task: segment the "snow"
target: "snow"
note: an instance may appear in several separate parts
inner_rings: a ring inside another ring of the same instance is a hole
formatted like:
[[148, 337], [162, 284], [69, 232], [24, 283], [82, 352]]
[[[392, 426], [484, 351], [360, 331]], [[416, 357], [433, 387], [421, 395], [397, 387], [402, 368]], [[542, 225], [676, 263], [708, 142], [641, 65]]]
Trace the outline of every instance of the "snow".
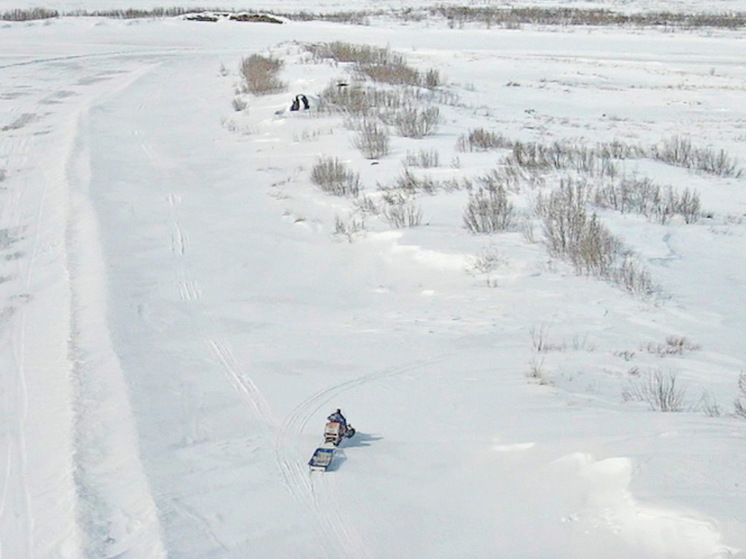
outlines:
[[[520, 141], [575, 141], [585, 146], [615, 140], [647, 147], [677, 135], [726, 152], [746, 166], [746, 52], [743, 31], [587, 28], [451, 29], [443, 22], [402, 23], [382, 17], [360, 26], [318, 22], [271, 24], [68, 17], [0, 26], [0, 559], [296, 557], [309, 555], [334, 558], [746, 558], [745, 421], [732, 413], [746, 359], [745, 177], [718, 177], [641, 158], [624, 162], [626, 173], [698, 192], [707, 216], [690, 225], [675, 219], [663, 225], [636, 215], [604, 210], [600, 217], [634, 251], [661, 291], [654, 297], [633, 296], [608, 282], [575, 274], [568, 264], [547, 254], [536, 223], [533, 242], [520, 230], [473, 236], [461, 225], [468, 194], [464, 189], [417, 196], [424, 224], [399, 230], [371, 215], [360, 232], [335, 235], [335, 219], [356, 219], [351, 199], [324, 194], [309, 178], [318, 156], [336, 156], [356, 170], [370, 199], [402, 173], [406, 153], [436, 149], [440, 164], [413, 172], [443, 180], [475, 178], [497, 165], [501, 151], [464, 153], [455, 148], [460, 135], [480, 126]], [[445, 79], [439, 133], [417, 140], [392, 136], [392, 152], [374, 165], [360, 155], [340, 115], [286, 110], [297, 92], [313, 100], [344, 68], [308, 57], [301, 44], [331, 39], [392, 48], [419, 69], [437, 68]], [[237, 93], [239, 61], [254, 52], [282, 57], [287, 92], [258, 97]], [[342, 445], [329, 473], [309, 473], [307, 461], [320, 442], [326, 415], [340, 406], [358, 433]], [[649, 371], [673, 372], [686, 395], [682, 412], [665, 414], [632, 397]], [[515, 201], [524, 210], [554, 179], [522, 189]], [[106, 8], [98, 1], [42, 4], [66, 10]], [[665, 351], [670, 336], [690, 342], [681, 354]], [[263, 3], [257, 7], [293, 11], [304, 5]], [[332, 2], [311, 7], [338, 10], [364, 5]], [[688, 3], [660, 3], [660, 9], [690, 10]], [[733, 2], [711, 5], [712, 11], [744, 7]], [[239, 113], [231, 105], [238, 95], [249, 104]], [[635, 3], [605, 5], [634, 11]], [[2, 0], [0, 12], [20, 5]], [[155, 7], [144, 0], [127, 6]]]

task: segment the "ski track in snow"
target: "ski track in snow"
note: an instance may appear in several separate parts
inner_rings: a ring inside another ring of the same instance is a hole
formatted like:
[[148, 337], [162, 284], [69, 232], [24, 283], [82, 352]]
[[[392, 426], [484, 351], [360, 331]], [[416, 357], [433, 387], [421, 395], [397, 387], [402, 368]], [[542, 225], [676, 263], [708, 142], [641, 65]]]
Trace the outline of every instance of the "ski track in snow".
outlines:
[[275, 423], [269, 404], [261, 392], [249, 376], [244, 375], [234, 356], [230, 345], [218, 338], [207, 339], [207, 344], [215, 358], [221, 364], [230, 384], [234, 387], [235, 391], [252, 411], [254, 415], [271, 426]]
[[[24, 237], [31, 237], [31, 245], [24, 258], [15, 258], [13, 278], [18, 283], [18, 291], [15, 297], [15, 306], [9, 307], [11, 329], [9, 334], [14, 374], [3, 374], [2, 381], [11, 385], [2, 387], [4, 409], [14, 423], [8, 430], [6, 470], [0, 499], [0, 520], [10, 525], [15, 537], [13, 542], [22, 546], [9, 549], [10, 556], [29, 557], [34, 555], [36, 523], [28, 467], [28, 443], [29, 397], [27, 356], [35, 348], [29, 348], [27, 340], [29, 332], [28, 311], [23, 299], [31, 292], [40, 252], [46, 249], [41, 245], [39, 231], [43, 225], [44, 214], [47, 209], [47, 191], [49, 181], [59, 180], [57, 166], [54, 167], [55, 176], [50, 176], [49, 170], [43, 172], [42, 186], [35, 190], [29, 176], [28, 164], [32, 144], [27, 127], [34, 119], [39, 109], [38, 105], [33, 101], [33, 109], [23, 106], [23, 114], [4, 130], [3, 152], [0, 167], [20, 176], [20, 185], [6, 194], [11, 199], [2, 201], [0, 220], [8, 234], [24, 232]], [[8, 552], [0, 531], [0, 557], [4, 557], [4, 550]]]

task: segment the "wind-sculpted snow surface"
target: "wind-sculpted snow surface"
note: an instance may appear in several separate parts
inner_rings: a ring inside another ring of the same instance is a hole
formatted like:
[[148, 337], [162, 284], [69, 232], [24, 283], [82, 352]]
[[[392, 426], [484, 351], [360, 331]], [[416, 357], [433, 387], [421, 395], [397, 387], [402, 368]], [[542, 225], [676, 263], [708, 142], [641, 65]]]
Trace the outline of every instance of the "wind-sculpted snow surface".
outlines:
[[[278, 25], [188, 22], [180, 19], [117, 21], [93, 17], [0, 26], [0, 447], [0, 559], [303, 557], [350, 558], [743, 558], [746, 547], [743, 465], [746, 423], [729, 415], [744, 366], [744, 178], [698, 174], [643, 157], [621, 163], [625, 173], [700, 191], [705, 214], [695, 224], [654, 222], [641, 216], [602, 211], [604, 222], [624, 239], [661, 288], [652, 298], [635, 297], [609, 282], [582, 275], [544, 250], [539, 227], [473, 236], [462, 225], [470, 190], [509, 153], [459, 151], [460, 135], [480, 126], [521, 142], [610, 142], [649, 146], [674, 133], [722, 148], [744, 162], [743, 38], [739, 32], [689, 33], [463, 28], [377, 21], [358, 27], [315, 22]], [[317, 110], [321, 93], [333, 80], [352, 78], [345, 65], [312, 59], [301, 44], [334, 39], [398, 49], [413, 66], [440, 70], [445, 82], [431, 98], [443, 116], [436, 134], [419, 140], [391, 135], [391, 154], [373, 162], [362, 157], [342, 115]], [[411, 194], [424, 213], [421, 226], [394, 228], [376, 208], [418, 150], [439, 152], [439, 164], [410, 170], [452, 187]], [[241, 59], [255, 52], [280, 58], [287, 91], [259, 97], [242, 93], [238, 70]], [[308, 472], [307, 459], [320, 442], [326, 414], [339, 406], [357, 429], [327, 473]], [[323, 156], [335, 156], [359, 174], [366, 199], [327, 195], [310, 181], [311, 168]], [[659, 413], [644, 381], [654, 371], [673, 372], [686, 391], [681, 413]], [[511, 192], [522, 218], [530, 222], [532, 204], [558, 177], [527, 174]], [[313, 102], [308, 111], [287, 110], [300, 92]]]

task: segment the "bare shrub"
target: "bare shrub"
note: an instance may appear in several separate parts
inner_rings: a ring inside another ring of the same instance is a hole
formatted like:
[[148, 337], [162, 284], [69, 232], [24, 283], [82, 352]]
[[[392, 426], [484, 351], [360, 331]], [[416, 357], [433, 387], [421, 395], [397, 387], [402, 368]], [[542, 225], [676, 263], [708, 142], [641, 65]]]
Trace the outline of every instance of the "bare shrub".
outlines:
[[496, 149], [512, 148], [512, 142], [507, 139], [501, 134], [489, 131], [483, 128], [471, 129], [467, 134], [462, 134], [459, 139], [457, 145], [457, 149], [462, 152], [485, 151]]
[[421, 150], [417, 152], [407, 152], [404, 162], [406, 166], [426, 168], [439, 167], [439, 152], [435, 149], [430, 150]]
[[630, 253], [624, 255], [621, 261], [611, 272], [610, 279], [617, 285], [623, 288], [630, 293], [641, 295], [651, 295], [659, 289], [654, 283], [648, 272], [636, 261]]
[[622, 242], [605, 227], [595, 213], [589, 215], [586, 209], [588, 198], [588, 191], [584, 185], [562, 180], [560, 187], [546, 196], [537, 197], [536, 212], [542, 218], [544, 241], [550, 253], [567, 260], [574, 266], [576, 272], [595, 276], [612, 281], [632, 293], [650, 295], [654, 290], [652, 282], [644, 269], [634, 260], [630, 251], [624, 248]]
[[237, 112], [241, 112], [245, 110], [247, 108], [248, 104], [245, 100], [240, 97], [235, 97], [232, 101], [232, 105], [233, 109]]
[[674, 215], [681, 215], [687, 224], [696, 222], [701, 215], [699, 195], [687, 188], [679, 194], [670, 186], [664, 188], [655, 184], [649, 179], [643, 179], [623, 177], [619, 180], [611, 182], [597, 188], [594, 193], [594, 203], [599, 207], [615, 209], [624, 213], [632, 212], [641, 214], [662, 224], [667, 223]]
[[338, 41], [328, 43], [320, 43], [307, 45], [307, 49], [318, 59], [328, 58], [345, 63], [354, 63], [359, 74], [376, 82], [394, 85], [405, 85], [433, 89], [441, 85], [441, 78], [437, 69], [430, 69], [424, 74], [408, 65], [404, 56], [393, 52], [388, 48], [384, 48], [367, 45], [359, 45]]
[[378, 159], [388, 154], [390, 146], [390, 142], [388, 130], [385, 125], [373, 119], [363, 118], [362, 120], [352, 123], [351, 127], [358, 132], [353, 143], [359, 150], [366, 159]]
[[415, 227], [421, 225], [422, 221], [422, 210], [414, 202], [411, 197], [403, 195], [402, 193], [390, 191], [384, 194], [383, 199], [384, 202], [382, 207], [381, 212], [391, 226], [395, 228]]
[[328, 193], [340, 196], [350, 195], [355, 197], [360, 191], [360, 182], [359, 175], [348, 169], [347, 165], [336, 158], [332, 157], [322, 157], [314, 165], [311, 172], [311, 180], [316, 184], [324, 191]]
[[495, 246], [490, 246], [480, 250], [476, 256], [470, 260], [469, 264], [467, 267], [467, 273], [474, 275], [488, 274], [497, 270], [500, 266], [504, 264], [504, 260]]
[[734, 402], [734, 412], [737, 418], [738, 417], [746, 420], [746, 374], [741, 373], [739, 377], [738, 384], [739, 394]]
[[538, 327], [531, 327], [530, 331], [531, 341], [533, 349], [536, 353], [540, 353], [557, 352], [566, 350], [566, 345], [562, 344], [551, 343], [549, 339], [549, 328], [547, 324], [542, 324]]
[[409, 168], [405, 168], [403, 172], [396, 180], [393, 187], [396, 189], [414, 194], [418, 192], [424, 192], [432, 195], [437, 190], [439, 185], [430, 177], [426, 175], [420, 176], [412, 172]]
[[350, 244], [354, 238], [354, 237], [365, 231], [365, 225], [363, 219], [356, 219], [353, 217], [346, 220], [338, 215], [335, 215], [334, 235], [345, 237]]
[[578, 260], [588, 229], [589, 220], [586, 209], [588, 196], [586, 188], [582, 185], [563, 180], [558, 188], [547, 196], [541, 195], [537, 198], [536, 207], [538, 215], [542, 218], [545, 242], [551, 254], [568, 258], [572, 261]]
[[560, 163], [554, 158], [550, 156], [549, 150], [545, 147], [537, 143], [531, 143], [515, 142], [512, 147], [512, 152], [510, 158], [517, 166], [526, 169], [533, 169], [548, 170], [554, 168], [561, 168]]
[[399, 109], [409, 104], [422, 101], [422, 97], [409, 89], [383, 89], [358, 83], [349, 84], [344, 81], [337, 80], [330, 83], [320, 95], [320, 110], [327, 112], [342, 112], [352, 116], [379, 116], [384, 117], [390, 113], [394, 113]]
[[242, 59], [239, 73], [243, 80], [243, 91], [258, 95], [264, 95], [278, 92], [284, 90], [287, 85], [277, 77], [282, 66], [282, 61], [273, 57], [254, 54]]
[[544, 367], [544, 359], [534, 357], [529, 362], [529, 368], [526, 374], [527, 378], [541, 385], [547, 385], [551, 384]]
[[654, 146], [652, 153], [653, 157], [668, 164], [679, 166], [725, 177], [740, 177], [743, 173], [743, 169], [738, 168], [738, 163], [723, 150], [716, 150], [694, 146], [689, 138], [675, 136], [663, 141], [662, 145]]
[[407, 85], [420, 86], [422, 79], [419, 72], [415, 69], [407, 65], [401, 57], [395, 57], [382, 62], [360, 65], [359, 70], [363, 75], [375, 81], [392, 85]]
[[686, 188], [683, 192], [679, 193], [677, 197], [673, 196], [672, 205], [674, 213], [681, 215], [687, 224], [695, 223], [702, 215], [699, 196], [697, 193]]
[[409, 138], [422, 138], [435, 133], [440, 123], [440, 111], [438, 107], [434, 106], [422, 108], [415, 106], [407, 106], [395, 111], [390, 111], [382, 115], [385, 122], [396, 127], [400, 135]]
[[437, 69], [429, 69], [424, 75], [421, 85], [429, 89], [434, 89], [442, 84], [442, 79], [440, 73]]
[[595, 148], [601, 158], [608, 159], [620, 159], [639, 158], [645, 156], [645, 148], [635, 145], [627, 144], [618, 140], [614, 140], [610, 142], [601, 142], [596, 145]]
[[701, 346], [684, 336], [676, 335], [669, 335], [666, 338], [664, 343], [648, 343], [645, 349], [649, 352], [661, 356], [682, 355], [686, 352], [699, 350]]
[[596, 177], [614, 177], [619, 173], [612, 160], [612, 153], [626, 153], [621, 147], [615, 144], [600, 144], [595, 147], [588, 147], [572, 141], [567, 140], [546, 145], [533, 142], [519, 142], [515, 141], [510, 143], [511, 153], [506, 161], [510, 164], [528, 170], [574, 170], [584, 174]]
[[699, 402], [697, 407], [705, 413], [709, 417], [719, 417], [722, 415], [722, 411], [718, 403], [709, 393], [705, 391], [702, 395]]
[[521, 183], [525, 181], [526, 177], [520, 174], [515, 173], [515, 169], [508, 166], [504, 166], [491, 169], [485, 174], [477, 178], [477, 181], [488, 190], [492, 190], [501, 186], [507, 190], [519, 192]]
[[463, 215], [463, 222], [466, 228], [473, 233], [492, 233], [509, 229], [515, 222], [515, 208], [513, 203], [509, 200], [507, 192], [504, 186], [500, 184], [493, 188], [480, 188], [475, 191], [470, 192], [468, 203]]
[[370, 215], [380, 215], [380, 208], [369, 196], [361, 195], [356, 197], [351, 201], [361, 215], [365, 216]]
[[367, 95], [367, 90], [360, 84], [354, 84], [350, 85], [345, 82], [335, 81], [328, 85], [320, 95], [320, 110], [328, 112], [338, 111], [352, 115], [365, 116], [373, 106]]
[[549, 351], [548, 335], [549, 329], [546, 324], [543, 324], [538, 327], [531, 327], [530, 332], [532, 346], [535, 352], [542, 353]]
[[684, 409], [685, 397], [685, 390], [677, 385], [677, 375], [673, 372], [664, 372], [660, 370], [654, 370], [647, 375], [640, 378], [635, 384], [631, 385], [628, 391], [629, 396], [633, 399], [647, 403], [652, 410], [666, 412], [679, 412]]
[[317, 60], [328, 58], [341, 62], [347, 62], [363, 64], [375, 64], [387, 62], [391, 57], [391, 51], [386, 48], [376, 47], [368, 45], [361, 45], [340, 41], [332, 41], [334, 42], [306, 44], [306, 49], [310, 51]]
[[537, 242], [536, 240], [534, 224], [530, 221], [526, 220], [521, 224], [520, 231], [524, 240], [530, 244], [534, 244]]

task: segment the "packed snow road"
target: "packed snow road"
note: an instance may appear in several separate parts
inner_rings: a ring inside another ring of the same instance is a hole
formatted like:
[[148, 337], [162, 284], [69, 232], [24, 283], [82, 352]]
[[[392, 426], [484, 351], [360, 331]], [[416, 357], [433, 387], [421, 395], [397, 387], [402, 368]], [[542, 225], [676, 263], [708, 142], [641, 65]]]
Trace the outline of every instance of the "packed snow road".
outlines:
[[[382, 232], [355, 243], [331, 241], [337, 202], [313, 190], [306, 176], [317, 154], [350, 153], [346, 138], [321, 119], [275, 115], [292, 96], [256, 100], [248, 109], [251, 128], [234, 127], [231, 108], [240, 57], [283, 43], [278, 52], [296, 53], [290, 41], [347, 40], [420, 48], [488, 97], [503, 77], [487, 78], [481, 70], [488, 55], [504, 66], [527, 64], [526, 82], [558, 64], [545, 33], [526, 33], [525, 44], [503, 35], [486, 45], [484, 33], [424, 31], [416, 42], [411, 30], [354, 28], [317, 23], [281, 26], [206, 25], [175, 20], [121, 22], [69, 19], [3, 29], [0, 100], [8, 113], [0, 137], [1, 327], [0, 558], [273, 558], [486, 557], [504, 556], [589, 558], [727, 557], [744, 545], [739, 456], [744, 430], [723, 419], [619, 411], [616, 401], [573, 396], [525, 381], [531, 329], [548, 317], [589, 330], [616, 350], [643, 328], [658, 333], [671, 317], [620, 296], [607, 285], [546, 273], [542, 256], [529, 247], [529, 263], [498, 290], [485, 288], [464, 274], [464, 249], [480, 241], [436, 223], [419, 238], [427, 248], [401, 242], [398, 232]], [[333, 473], [311, 476], [305, 463], [320, 440], [325, 414], [340, 405], [359, 432], [341, 447]], [[644, 64], [646, 48], [617, 55], [618, 36], [605, 41], [559, 36], [558, 43], [592, 53], [591, 60]], [[330, 67], [292, 75], [292, 85], [312, 94], [326, 86]], [[655, 55], [679, 60], [676, 45]]]

